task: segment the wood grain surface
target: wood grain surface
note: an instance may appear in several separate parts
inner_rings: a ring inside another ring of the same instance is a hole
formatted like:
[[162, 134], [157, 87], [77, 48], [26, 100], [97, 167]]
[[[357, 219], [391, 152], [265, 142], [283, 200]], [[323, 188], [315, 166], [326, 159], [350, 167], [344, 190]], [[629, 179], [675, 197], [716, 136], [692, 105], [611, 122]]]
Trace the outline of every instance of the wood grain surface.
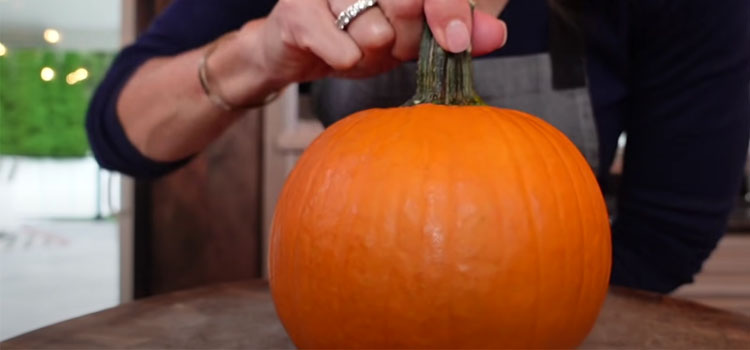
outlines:
[[260, 223], [261, 203], [261, 119], [258, 111], [252, 111], [232, 125], [221, 137], [184, 167], [152, 184], [151, 191], [151, 225], [150, 236], [146, 238], [149, 245], [145, 251], [148, 256], [138, 256], [148, 261], [143, 272], [147, 275], [148, 294], [159, 294], [203, 285], [261, 277], [261, 227]]
[[[259, 280], [231, 283], [184, 291], [148, 298], [44, 328], [0, 343], [1, 349], [175, 349], [283, 349], [294, 348], [275, 314], [267, 284]], [[612, 289], [595, 327], [582, 347], [595, 349], [636, 348], [725, 348], [750, 349], [750, 318], [736, 314], [669, 297], [623, 289]]]

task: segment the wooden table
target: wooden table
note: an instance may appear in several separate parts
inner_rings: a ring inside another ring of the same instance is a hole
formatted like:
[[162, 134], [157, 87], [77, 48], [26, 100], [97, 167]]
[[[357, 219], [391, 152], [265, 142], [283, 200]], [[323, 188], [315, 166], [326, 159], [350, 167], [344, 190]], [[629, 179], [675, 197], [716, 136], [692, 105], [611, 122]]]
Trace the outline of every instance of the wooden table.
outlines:
[[[40, 329], [0, 343], [0, 349], [112, 349], [137, 348], [228, 349], [232, 348], [255, 349], [277, 349], [293, 347], [275, 314], [267, 284], [261, 281], [248, 281], [239, 283], [220, 285], [162, 295], [137, 301]], [[614, 288], [610, 293], [595, 327], [584, 344], [584, 348], [731, 348], [750, 349], [750, 318], [669, 297]]]

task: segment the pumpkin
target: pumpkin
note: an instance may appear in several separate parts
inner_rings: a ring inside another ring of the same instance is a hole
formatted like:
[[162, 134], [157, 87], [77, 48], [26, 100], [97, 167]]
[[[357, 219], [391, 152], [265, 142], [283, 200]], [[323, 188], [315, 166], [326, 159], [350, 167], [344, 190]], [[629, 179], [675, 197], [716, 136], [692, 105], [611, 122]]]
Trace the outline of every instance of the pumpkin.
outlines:
[[408, 107], [362, 111], [343, 119], [322, 133], [302, 155], [283, 188], [274, 217], [269, 259], [270, 283], [276, 311], [293, 342], [300, 348], [570, 348], [579, 345], [591, 329], [606, 295], [611, 265], [610, 228], [605, 204], [592, 171], [575, 146], [560, 132], [542, 120], [522, 112], [485, 106], [472, 90], [471, 54], [448, 54], [438, 46], [426, 28], [418, 65], [418, 93]]

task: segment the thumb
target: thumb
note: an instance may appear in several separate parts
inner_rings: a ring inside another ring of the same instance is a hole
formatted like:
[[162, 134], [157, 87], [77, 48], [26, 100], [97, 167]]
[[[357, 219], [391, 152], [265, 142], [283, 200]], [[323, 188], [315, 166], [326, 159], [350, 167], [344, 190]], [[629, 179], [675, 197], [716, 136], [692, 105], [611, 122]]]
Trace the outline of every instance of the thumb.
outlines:
[[424, 10], [428, 25], [431, 29], [436, 40], [445, 50], [455, 53], [459, 53], [468, 50], [471, 44], [472, 22], [472, 14], [470, 5], [467, 0], [425, 0], [424, 6]]

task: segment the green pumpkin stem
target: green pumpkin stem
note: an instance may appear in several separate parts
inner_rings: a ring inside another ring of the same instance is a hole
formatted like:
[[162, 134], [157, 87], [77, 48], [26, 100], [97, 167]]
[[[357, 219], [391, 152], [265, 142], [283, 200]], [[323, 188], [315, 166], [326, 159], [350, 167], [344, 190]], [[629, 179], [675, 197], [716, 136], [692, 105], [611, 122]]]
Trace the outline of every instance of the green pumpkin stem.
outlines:
[[436, 41], [428, 25], [425, 24], [418, 61], [417, 80], [417, 90], [415, 96], [404, 105], [411, 106], [428, 103], [443, 105], [473, 106], [485, 104], [475, 91], [473, 83], [473, 70], [471, 50], [456, 54], [445, 51]]

